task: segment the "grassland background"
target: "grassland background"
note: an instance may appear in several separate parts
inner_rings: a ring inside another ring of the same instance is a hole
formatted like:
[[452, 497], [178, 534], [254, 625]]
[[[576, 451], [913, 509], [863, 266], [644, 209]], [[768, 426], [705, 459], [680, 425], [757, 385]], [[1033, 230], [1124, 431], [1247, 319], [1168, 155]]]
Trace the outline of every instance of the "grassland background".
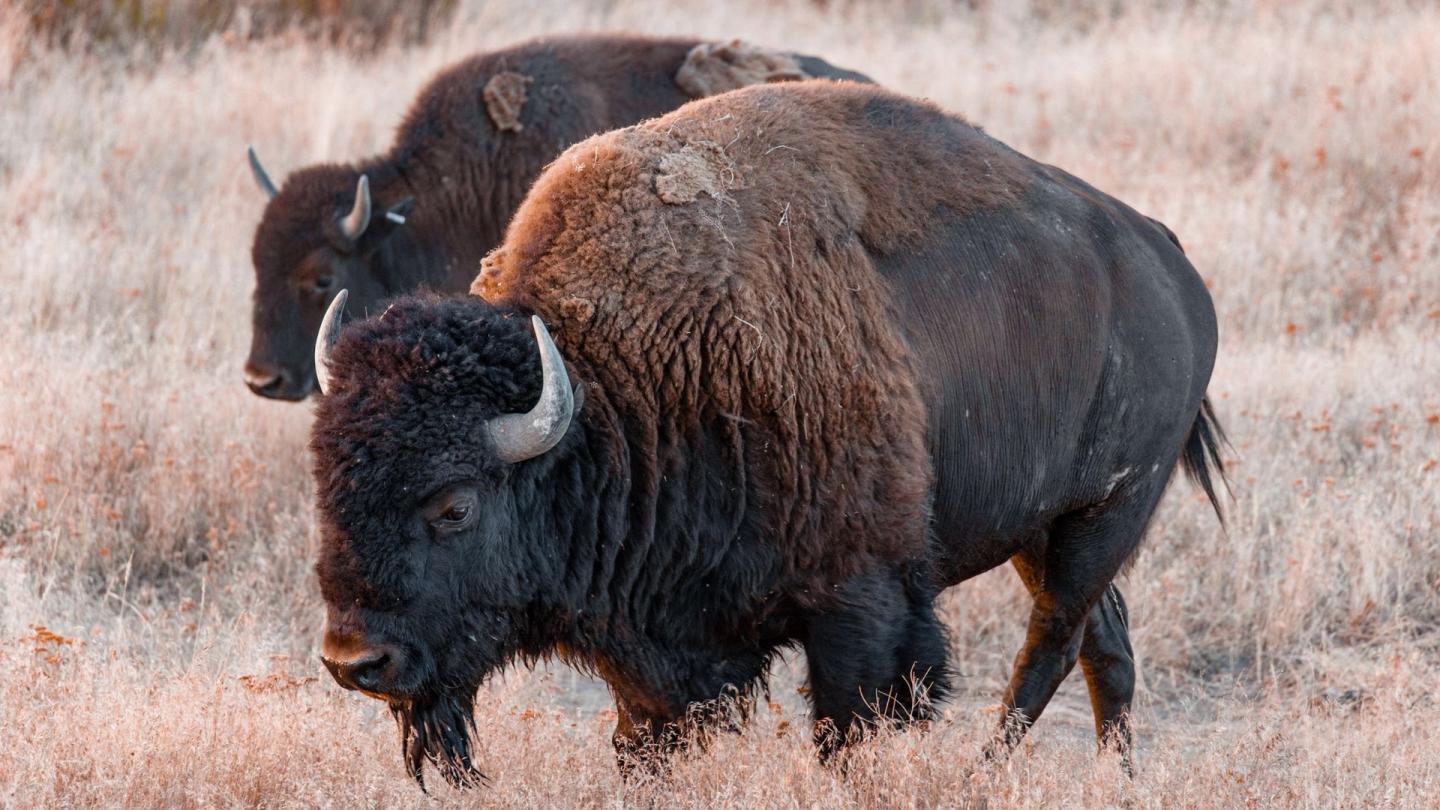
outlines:
[[20, 6], [0, 3], [0, 638], [0, 806], [402, 806], [428, 803], [403, 775], [395, 732], [385, 711], [323, 679], [316, 659], [321, 603], [309, 569], [315, 540], [305, 445], [310, 407], [262, 401], [245, 391], [239, 370], [249, 341], [250, 240], [263, 205], [242, 156], [253, 141], [273, 172], [380, 151], [416, 89], [441, 65], [549, 30], [616, 29], [738, 37], [818, 54], [960, 113], [1027, 154], [1064, 167], [1172, 226], [1212, 289], [1221, 324], [1221, 351], [1211, 391], [1234, 444], [1228, 531], [1222, 531], [1192, 488], [1177, 480], [1125, 580], [1140, 668], [1138, 777], [1124, 779], [1113, 756], [1095, 757], [1081, 678], [1069, 680], [1019, 756], [1001, 768], [977, 768], [977, 754], [1023, 632], [1027, 599], [1007, 568], [962, 585], [943, 599], [962, 691], [933, 733], [892, 736], [867, 747], [848, 781], [813, 764], [793, 660], [779, 667], [773, 700], [746, 732], [678, 765], [669, 782], [622, 784], [610, 761], [608, 712], [597, 684], [559, 669], [514, 673], [482, 693], [479, 756], [495, 783], [480, 793], [435, 792], [447, 803], [517, 806], [1269, 806], [1440, 806], [1440, 68], [1440, 9], [1431, 4], [1339, 2], [1103, 5], [1054, 3], [813, 3], [494, 0], [447, 7], [450, 25], [358, 50], [312, 35], [239, 36], [232, 30], [161, 47], [58, 46]]

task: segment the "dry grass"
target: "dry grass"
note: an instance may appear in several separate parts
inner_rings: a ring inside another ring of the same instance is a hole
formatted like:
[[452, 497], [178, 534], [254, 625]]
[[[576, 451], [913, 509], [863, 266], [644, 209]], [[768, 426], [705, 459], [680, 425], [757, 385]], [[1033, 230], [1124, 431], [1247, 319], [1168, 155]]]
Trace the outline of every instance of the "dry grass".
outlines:
[[964, 690], [936, 731], [877, 741], [844, 781], [812, 763], [792, 662], [776, 678], [776, 707], [662, 784], [622, 785], [611, 764], [603, 696], [593, 683], [563, 671], [517, 674], [487, 689], [478, 720], [491, 790], [446, 800], [507, 805], [843, 805], [1435, 806], [1440, 803], [1440, 468], [1440, 71], [1440, 11], [1418, 5], [1238, 3], [1202, 13], [1169, 12], [1158, 2], [1122, 17], [1079, 16], [1042, 2], [1023, 11], [914, 1], [887, 15], [882, 4], [682, 9], [667, 1], [625, 0], [572, 10], [553, 0], [504, 0], [460, 9], [456, 24], [423, 47], [361, 59], [294, 40], [200, 46], [180, 57], [131, 63], [94, 55], [32, 52], [20, 18], [0, 13], [0, 533], [0, 805], [424, 805], [403, 774], [391, 721], [375, 704], [333, 688], [314, 662], [321, 603], [308, 570], [314, 536], [304, 444], [309, 408], [258, 401], [239, 382], [248, 333], [249, 239], [262, 205], [241, 156], [252, 140], [274, 170], [377, 150], [422, 80], [447, 61], [545, 30], [602, 27], [746, 37], [817, 53], [964, 113], [1019, 149], [1067, 168], [1172, 225], [1214, 288], [1223, 348], [1212, 390], [1233, 440], [1236, 499], [1224, 534], [1191, 488], [1173, 490], [1126, 582], [1143, 670], [1138, 778], [1126, 781], [1112, 758], [1094, 759], [1080, 679], [1067, 683], [1022, 755], [1003, 768], [970, 770], [1022, 631], [1024, 599], [1008, 570], [966, 584], [945, 599]]

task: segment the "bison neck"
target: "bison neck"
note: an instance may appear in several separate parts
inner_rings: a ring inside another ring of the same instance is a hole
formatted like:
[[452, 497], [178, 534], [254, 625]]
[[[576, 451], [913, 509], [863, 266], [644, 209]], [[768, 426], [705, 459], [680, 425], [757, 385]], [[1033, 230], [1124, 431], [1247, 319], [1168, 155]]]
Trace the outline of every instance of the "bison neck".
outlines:
[[780, 617], [785, 600], [776, 594], [786, 565], [773, 544], [763, 542], [753, 523], [754, 491], [730, 473], [743, 463], [743, 448], [728, 437], [703, 430], [682, 443], [657, 444], [655, 435], [627, 428], [600, 391], [587, 392], [585, 410], [567, 440], [544, 461], [527, 466], [528, 480], [517, 481], [517, 492], [531, 493], [545, 517], [531, 522], [535, 545], [558, 542], [561, 552], [524, 652], [531, 655], [557, 653], [572, 664], [600, 673], [631, 710], [656, 717], [683, 711], [687, 703], [720, 695], [727, 687], [745, 689], [762, 674], [775, 647], [793, 639], [797, 630]]
[[451, 174], [434, 172], [416, 154], [410, 154], [408, 161], [380, 160], [359, 168], [370, 176], [375, 203], [382, 212], [408, 197], [415, 201], [412, 209], [377, 249], [372, 268], [391, 296], [426, 289], [447, 294], [466, 291], [477, 272], [480, 260], [502, 237], [504, 224], [519, 199], [508, 200], [504, 194], [477, 195]]
[[479, 260], [467, 261], [465, 252], [456, 250], [434, 234], [436, 223], [416, 215], [387, 240], [378, 250], [372, 268], [389, 296], [397, 296], [424, 289], [447, 294], [461, 292], [467, 288], [469, 281], [465, 268], [474, 266]]

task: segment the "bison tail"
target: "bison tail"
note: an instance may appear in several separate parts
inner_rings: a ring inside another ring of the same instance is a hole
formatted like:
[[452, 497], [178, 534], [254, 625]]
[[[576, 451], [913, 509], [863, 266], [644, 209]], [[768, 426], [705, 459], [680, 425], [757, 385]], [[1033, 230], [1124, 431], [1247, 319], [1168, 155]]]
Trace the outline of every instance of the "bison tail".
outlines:
[[1184, 445], [1182, 463], [1187, 477], [1203, 489], [1223, 527], [1224, 514], [1216, 492], [1213, 478], [1218, 478], [1225, 486], [1226, 491], [1233, 496], [1219, 452], [1220, 446], [1229, 443], [1219, 423], [1209, 399], [1205, 397]]

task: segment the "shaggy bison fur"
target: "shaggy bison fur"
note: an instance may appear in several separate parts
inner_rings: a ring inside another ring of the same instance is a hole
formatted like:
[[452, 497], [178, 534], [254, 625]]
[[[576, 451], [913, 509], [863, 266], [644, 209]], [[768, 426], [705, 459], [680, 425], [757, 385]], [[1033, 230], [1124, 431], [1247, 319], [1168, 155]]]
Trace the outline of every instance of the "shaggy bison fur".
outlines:
[[[753, 82], [809, 78], [869, 80], [814, 57], [783, 53], [736, 42], [720, 45], [693, 40], [614, 35], [545, 38], [472, 57], [440, 73], [418, 94], [387, 153], [353, 163], [315, 165], [293, 172], [277, 190], [251, 154], [257, 180], [272, 196], [256, 232], [251, 253], [256, 275], [251, 349], [246, 365], [246, 382], [259, 396], [299, 400], [314, 391], [315, 377], [310, 354], [322, 314], [339, 289], [350, 290], [349, 311], [356, 315], [378, 311], [385, 300], [418, 289], [460, 293], [474, 279], [480, 258], [500, 241], [507, 222], [541, 169], [568, 146], [588, 136], [666, 113], [693, 99]], [[368, 197], [361, 206], [360, 178], [368, 184]]]
[[[619, 708], [615, 742], [623, 763], [646, 762], [717, 720], [707, 701], [757, 688], [775, 651], [793, 644], [805, 651], [819, 750], [827, 757], [878, 724], [920, 721], [949, 687], [945, 638], [931, 606], [938, 591], [1011, 560], [1036, 598], [991, 754], [1002, 755], [1037, 717], [1077, 660], [1082, 663], [1102, 740], [1127, 748], [1134, 667], [1122, 598], [1111, 583], [1133, 554], [1177, 463], [1198, 476], [1211, 496], [1219, 431], [1204, 397], [1217, 344], [1215, 313], [1203, 283], [1167, 229], [1063, 171], [1032, 161], [932, 105], [857, 84], [807, 82], [745, 88], [573, 146], [540, 177], [465, 300], [408, 299], [341, 334], [312, 436], [324, 544], [317, 570], [329, 611], [324, 655], [340, 682], [387, 699], [398, 713], [413, 774], [427, 757], [458, 782], [471, 778], [468, 708], [484, 678], [509, 662], [553, 655], [603, 676]], [[582, 395], [559, 443], [532, 459], [500, 462], [487, 424], [545, 401], [531, 314], [548, 324]]]

